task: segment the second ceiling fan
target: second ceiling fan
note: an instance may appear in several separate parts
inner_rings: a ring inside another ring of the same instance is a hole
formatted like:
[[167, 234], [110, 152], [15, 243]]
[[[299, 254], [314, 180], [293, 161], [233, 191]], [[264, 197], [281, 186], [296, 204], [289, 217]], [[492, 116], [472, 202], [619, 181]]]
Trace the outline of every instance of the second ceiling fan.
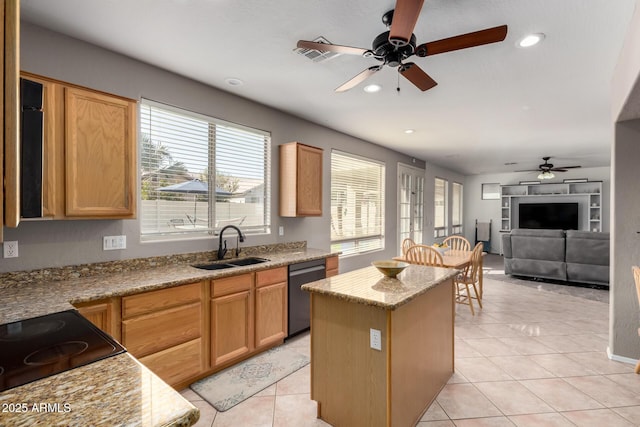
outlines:
[[370, 49], [301, 40], [297, 44], [298, 48], [345, 54], [359, 55], [373, 58], [381, 62], [381, 64], [370, 67], [335, 89], [336, 92], [344, 92], [356, 86], [380, 70], [386, 65], [397, 69], [400, 74], [423, 92], [434, 87], [438, 84], [414, 62], [402, 62], [414, 54], [419, 57], [423, 57], [503, 41], [507, 34], [507, 25], [500, 26], [417, 45], [415, 36], [413, 32], [423, 5], [424, 0], [397, 0], [395, 9], [384, 14], [382, 18], [383, 23], [389, 27], [389, 31], [382, 33], [375, 38]]

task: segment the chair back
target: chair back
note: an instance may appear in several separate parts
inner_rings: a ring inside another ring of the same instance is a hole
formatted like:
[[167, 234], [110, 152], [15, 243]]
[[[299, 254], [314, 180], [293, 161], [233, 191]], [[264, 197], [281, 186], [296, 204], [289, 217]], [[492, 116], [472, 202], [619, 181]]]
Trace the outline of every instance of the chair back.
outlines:
[[410, 238], [405, 238], [402, 242], [401, 248], [402, 252], [402, 255], [405, 256], [407, 252], [410, 247], [415, 245], [416, 243]]
[[483, 242], [477, 243], [472, 252], [470, 265], [468, 271], [468, 277], [474, 282], [479, 281], [479, 277], [481, 261], [483, 249]]
[[453, 235], [455, 236], [450, 236], [444, 239], [443, 242], [445, 244], [452, 250], [462, 250], [467, 251], [471, 250], [471, 246], [469, 241], [462, 236]]
[[[636, 266], [633, 266], [632, 269], [633, 274], [636, 287], [639, 305], [640, 303], [640, 267]], [[640, 329], [639, 332], [640, 334]]]
[[416, 264], [431, 266], [444, 266], [442, 256], [437, 250], [430, 246], [426, 245], [418, 244], [419, 245], [414, 245], [409, 248], [406, 255], [406, 259], [411, 263]]

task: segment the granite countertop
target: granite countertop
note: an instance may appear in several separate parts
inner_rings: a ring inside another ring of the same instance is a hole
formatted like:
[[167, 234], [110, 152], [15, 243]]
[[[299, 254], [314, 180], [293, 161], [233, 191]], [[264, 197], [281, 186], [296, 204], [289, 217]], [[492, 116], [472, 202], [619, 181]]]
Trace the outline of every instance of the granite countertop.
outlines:
[[[165, 383], [127, 352], [27, 384], [0, 392], [0, 404], [14, 410], [0, 414], [0, 426], [62, 425], [188, 426], [195, 424], [199, 417], [199, 411], [172, 388]], [[244, 252], [241, 257], [260, 256], [270, 260], [264, 263], [221, 270], [203, 270], [191, 266], [213, 261], [213, 252], [141, 259], [30, 272], [18, 272], [0, 275], [0, 298], [2, 302], [0, 325], [74, 308], [72, 304], [123, 296], [207, 280], [225, 277], [337, 255], [325, 251], [307, 248], [305, 242], [304, 246], [290, 245], [271, 247], [258, 247], [258, 250]], [[23, 408], [27, 412], [16, 412]], [[62, 277], [66, 280], [52, 280]]]
[[[157, 267], [58, 281], [51, 281], [44, 279], [20, 285], [16, 284], [8, 285], [0, 284], [0, 296], [3, 302], [3, 308], [0, 312], [0, 324], [8, 323], [74, 308], [72, 304], [98, 300], [113, 297], [123, 296], [206, 280], [231, 276], [254, 271], [284, 266], [293, 263], [323, 258], [332, 255], [326, 251], [304, 247], [263, 254], [252, 254], [268, 258], [268, 262], [248, 266], [219, 270], [206, 270], [193, 267], [190, 263], [166, 265]], [[196, 263], [203, 263], [203, 259]]]
[[105, 359], [5, 391], [0, 394], [0, 425], [22, 427], [37, 425], [48, 426], [60, 425], [69, 426], [159, 426], [184, 427], [194, 425], [199, 418], [199, 411], [169, 386], [127, 353]]
[[395, 278], [388, 278], [372, 266], [331, 277], [303, 285], [302, 289], [312, 293], [317, 293], [356, 303], [375, 306], [390, 310], [394, 310], [408, 302], [444, 281], [455, 276], [459, 271], [454, 269], [410, 265]]

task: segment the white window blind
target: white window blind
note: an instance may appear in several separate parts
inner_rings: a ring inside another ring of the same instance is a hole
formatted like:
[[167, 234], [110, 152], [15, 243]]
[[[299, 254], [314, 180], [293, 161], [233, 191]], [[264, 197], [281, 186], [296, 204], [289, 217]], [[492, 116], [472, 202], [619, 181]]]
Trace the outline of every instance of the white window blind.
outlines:
[[172, 237], [185, 238], [201, 236], [217, 232], [226, 225], [235, 225], [248, 234], [268, 233], [270, 224], [270, 133], [237, 125], [199, 114], [143, 99], [140, 112], [141, 142], [141, 234], [143, 239], [150, 240]]
[[463, 230], [462, 223], [463, 225], [463, 184], [453, 182], [452, 185], [452, 234], [461, 234]]
[[447, 235], [447, 207], [448, 181], [440, 178], [435, 178], [434, 212], [434, 237], [443, 237]]
[[333, 150], [331, 156], [331, 249], [335, 251], [342, 251], [343, 255], [350, 255], [384, 248], [384, 205], [385, 165], [380, 162]]

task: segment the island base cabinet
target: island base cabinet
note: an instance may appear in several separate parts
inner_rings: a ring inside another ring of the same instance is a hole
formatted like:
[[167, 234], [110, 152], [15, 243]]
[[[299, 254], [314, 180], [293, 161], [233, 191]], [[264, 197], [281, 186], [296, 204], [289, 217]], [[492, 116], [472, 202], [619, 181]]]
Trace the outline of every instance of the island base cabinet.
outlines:
[[[394, 310], [356, 303], [317, 293], [311, 293], [311, 399], [318, 401], [318, 417], [332, 425], [353, 427], [396, 426], [415, 426], [454, 372], [454, 305], [452, 280], [448, 279]], [[381, 330], [381, 351], [370, 348], [370, 329]]]

